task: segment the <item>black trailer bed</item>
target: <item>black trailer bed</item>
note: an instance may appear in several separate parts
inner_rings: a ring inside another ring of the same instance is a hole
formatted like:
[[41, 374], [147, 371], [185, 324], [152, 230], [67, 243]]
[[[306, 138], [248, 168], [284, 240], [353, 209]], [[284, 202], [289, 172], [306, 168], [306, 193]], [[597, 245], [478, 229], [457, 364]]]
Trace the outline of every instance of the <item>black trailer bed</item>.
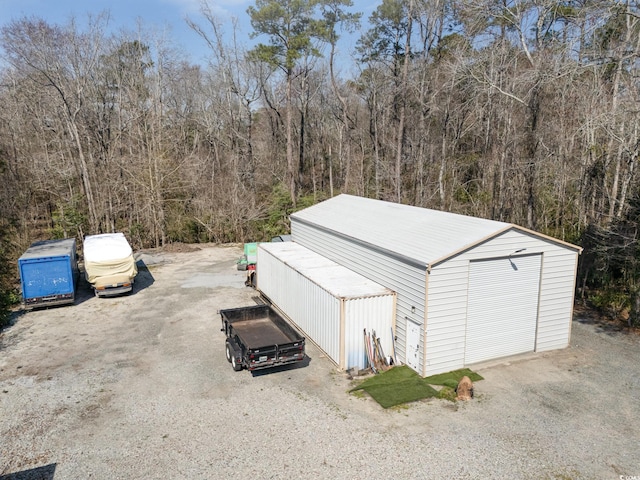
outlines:
[[221, 310], [222, 330], [227, 335], [226, 348], [227, 360], [231, 363], [234, 370], [238, 371], [245, 367], [250, 371], [298, 362], [304, 359], [305, 338], [295, 329], [291, 326], [269, 305], [255, 305], [246, 307]]
[[232, 324], [236, 334], [240, 337], [245, 345], [249, 348], [253, 349], [263, 347], [269, 345], [280, 345], [285, 343], [289, 343], [296, 340], [296, 338], [291, 338], [285, 334], [283, 330], [279, 328], [269, 316], [262, 317], [251, 320], [237, 321]]
[[255, 305], [244, 307], [220, 310], [221, 318], [232, 327], [233, 333], [239, 337], [247, 348], [254, 349], [274, 345], [281, 345], [296, 342], [304, 341], [304, 337], [284, 320], [270, 305]]

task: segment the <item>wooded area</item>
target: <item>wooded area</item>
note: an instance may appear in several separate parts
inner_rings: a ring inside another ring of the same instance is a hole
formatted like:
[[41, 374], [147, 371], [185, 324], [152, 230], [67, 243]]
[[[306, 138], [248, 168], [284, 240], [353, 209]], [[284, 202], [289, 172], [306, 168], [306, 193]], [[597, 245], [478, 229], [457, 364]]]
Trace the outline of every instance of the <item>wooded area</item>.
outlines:
[[[1, 27], [0, 136], [0, 226], [3, 292], [9, 292], [15, 275], [14, 260], [32, 241], [122, 230], [135, 248], [162, 246], [172, 242], [237, 242], [263, 240], [287, 231], [288, 213], [342, 192], [515, 223], [585, 247], [581, 260], [578, 296], [618, 315], [626, 309], [637, 322], [640, 307], [637, 227], [640, 214], [640, 185], [636, 174], [639, 143], [640, 8], [636, 1], [383, 0], [362, 29], [349, 0], [258, 0], [247, 10], [257, 44], [249, 49], [234, 25], [224, 25], [204, 3], [200, 17], [188, 21], [210, 48], [210, 65], [196, 65], [166, 40], [141, 27], [137, 32], [110, 32], [107, 15], [61, 25], [34, 18], [15, 19]], [[340, 51], [339, 38], [349, 30], [359, 37], [355, 52]]]

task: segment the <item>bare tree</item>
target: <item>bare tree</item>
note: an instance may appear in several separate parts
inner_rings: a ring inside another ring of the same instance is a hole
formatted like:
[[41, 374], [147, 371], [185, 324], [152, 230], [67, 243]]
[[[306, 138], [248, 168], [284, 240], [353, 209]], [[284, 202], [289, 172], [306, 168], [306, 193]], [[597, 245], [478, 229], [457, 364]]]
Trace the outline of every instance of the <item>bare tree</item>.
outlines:
[[94, 172], [86, 157], [86, 146], [81, 134], [80, 117], [85, 106], [90, 103], [86, 95], [89, 88], [90, 72], [97, 67], [102, 45], [103, 32], [109, 17], [102, 15], [90, 21], [87, 33], [79, 33], [73, 20], [64, 28], [49, 25], [41, 20], [24, 20], [13, 21], [2, 29], [1, 40], [7, 59], [24, 81], [31, 82], [36, 86], [48, 90], [56, 101], [57, 114], [70, 141], [70, 152], [75, 160], [81, 178], [88, 210], [90, 226], [93, 230], [97, 229], [100, 220], [94, 188], [95, 181]]

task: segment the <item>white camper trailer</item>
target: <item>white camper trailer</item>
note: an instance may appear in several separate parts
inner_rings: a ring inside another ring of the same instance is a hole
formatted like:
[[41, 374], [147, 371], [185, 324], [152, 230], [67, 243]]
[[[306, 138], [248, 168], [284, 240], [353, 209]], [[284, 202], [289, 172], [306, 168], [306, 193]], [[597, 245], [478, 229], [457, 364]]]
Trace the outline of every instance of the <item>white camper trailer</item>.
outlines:
[[137, 272], [137, 268], [131, 247], [122, 232], [86, 236], [83, 243], [85, 277], [94, 289], [96, 296], [112, 296], [130, 292]]

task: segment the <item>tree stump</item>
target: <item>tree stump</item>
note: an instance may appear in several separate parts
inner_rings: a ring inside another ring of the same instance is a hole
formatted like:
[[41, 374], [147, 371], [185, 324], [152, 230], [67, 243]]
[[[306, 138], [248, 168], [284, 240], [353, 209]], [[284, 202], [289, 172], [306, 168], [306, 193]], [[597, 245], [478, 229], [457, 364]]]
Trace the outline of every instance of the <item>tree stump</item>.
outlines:
[[465, 376], [460, 380], [456, 390], [456, 400], [468, 401], [472, 399], [474, 394], [473, 389], [473, 384], [469, 377]]

